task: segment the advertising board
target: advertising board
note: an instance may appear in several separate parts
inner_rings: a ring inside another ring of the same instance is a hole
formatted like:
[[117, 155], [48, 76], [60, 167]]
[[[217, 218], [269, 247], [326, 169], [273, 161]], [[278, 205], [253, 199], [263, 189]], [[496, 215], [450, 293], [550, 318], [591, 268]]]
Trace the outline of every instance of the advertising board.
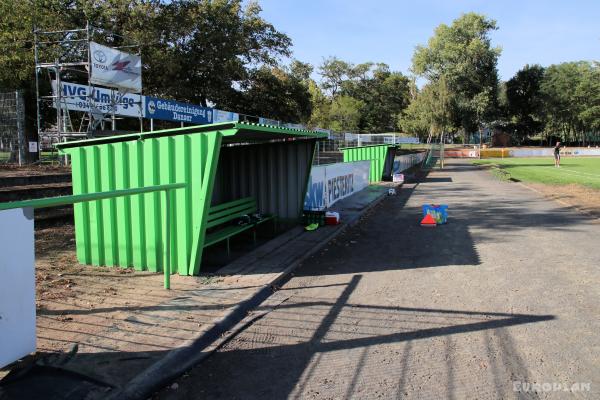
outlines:
[[[137, 94], [124, 94], [109, 88], [92, 87], [92, 102], [88, 94], [88, 86], [64, 81], [61, 84], [63, 100], [61, 101], [63, 109], [65, 108], [70, 111], [77, 111], [88, 112], [90, 109], [90, 102], [92, 106], [92, 113], [96, 115], [110, 114], [114, 111], [115, 115], [120, 116], [134, 117], [138, 118], [143, 115], [144, 101], [144, 96]], [[53, 94], [57, 95], [56, 85], [56, 81], [52, 81]], [[53, 105], [56, 109], [56, 104]]]
[[145, 117], [154, 119], [188, 123], [193, 124], [209, 124], [213, 122], [213, 109], [186, 103], [184, 103], [147, 96], [145, 96]]
[[140, 93], [142, 90], [142, 66], [141, 57], [136, 55], [131, 54], [93, 42], [90, 42], [91, 68], [91, 83], [97, 85], [112, 87], [126, 90], [135, 93]]
[[370, 161], [355, 161], [357, 162], [339, 163], [331, 164], [320, 166], [315, 166], [312, 168], [306, 195], [305, 200], [304, 208], [310, 210], [320, 210], [331, 207], [334, 203], [355, 193], [358, 192], [368, 186], [369, 182]]

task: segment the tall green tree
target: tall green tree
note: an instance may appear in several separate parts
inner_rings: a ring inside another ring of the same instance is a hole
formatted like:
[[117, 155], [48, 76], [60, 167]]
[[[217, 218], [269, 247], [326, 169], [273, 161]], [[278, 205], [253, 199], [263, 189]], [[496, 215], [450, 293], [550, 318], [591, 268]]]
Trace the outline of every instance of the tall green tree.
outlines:
[[319, 67], [319, 71], [322, 80], [321, 85], [324, 90], [334, 99], [338, 94], [344, 81], [348, 79], [352, 72], [352, 65], [335, 57], [329, 57], [323, 61], [323, 62]]
[[339, 96], [333, 100], [330, 109], [330, 123], [329, 128], [337, 131], [354, 132], [358, 132], [361, 116], [365, 107], [364, 102], [348, 96]]
[[450, 92], [448, 85], [444, 76], [442, 76], [436, 81], [432, 81], [427, 84], [420, 90], [407, 108], [399, 117], [398, 127], [402, 130], [409, 133], [417, 134], [422, 138], [430, 134], [440, 137], [443, 134], [448, 134], [452, 129], [452, 118], [455, 107], [454, 98]]
[[243, 110], [247, 114], [265, 117], [286, 122], [306, 122], [310, 118], [312, 105], [310, 99], [310, 93], [307, 83], [296, 74], [287, 71], [281, 68], [264, 66], [252, 72], [252, 73], [240, 94], [236, 109]]
[[6, 50], [0, 56], [0, 83], [21, 86], [31, 82], [33, 77], [33, 25], [45, 30], [83, 28], [88, 21], [100, 28], [94, 36], [110, 45], [121, 45], [124, 36], [140, 44], [144, 70], [143, 79], [145, 93], [206, 105], [212, 103], [224, 108], [237, 104], [239, 85], [255, 76], [254, 71], [265, 65], [276, 66], [280, 58], [291, 55], [291, 39], [261, 17], [261, 9], [257, 2], [237, 0], [36, 0], [19, 2], [2, 0], [0, 4], [0, 45]]
[[496, 65], [501, 51], [499, 47], [492, 47], [490, 33], [497, 29], [496, 21], [475, 13], [467, 13], [455, 20], [450, 26], [442, 24], [437, 27], [433, 35], [429, 40], [427, 46], [417, 46], [413, 58], [412, 70], [417, 75], [434, 84], [444, 78], [452, 101], [451, 127], [456, 130], [460, 130], [464, 133], [471, 132], [478, 129], [478, 112], [478, 105], [473, 101], [479, 94], [479, 100], [483, 99], [481, 93], [487, 93], [486, 97], [487, 101], [485, 115], [492, 115], [497, 105], [497, 95], [498, 77]]
[[546, 69], [541, 86], [541, 91], [544, 103], [544, 130], [548, 137], [553, 135], [560, 136], [566, 141], [586, 143], [585, 134], [592, 131], [597, 132], [599, 127], [598, 119], [600, 115], [600, 98], [598, 81], [600, 77], [600, 68], [597, 62], [580, 61], [576, 62], [568, 62], [550, 66]]
[[390, 71], [389, 65], [382, 63], [365, 63], [358, 65], [351, 69], [351, 79], [343, 82], [340, 93], [362, 101], [365, 105], [364, 112], [361, 119], [359, 127], [361, 131], [378, 133], [394, 131], [397, 123], [397, 115], [406, 108], [409, 102], [410, 91], [409, 87], [410, 83], [409, 79], [399, 72]]
[[510, 122], [512, 126], [511, 132], [515, 132], [518, 137], [522, 139], [541, 130], [543, 126], [541, 118], [541, 114], [543, 107], [543, 98], [541, 90], [541, 86], [544, 78], [544, 68], [538, 65], [526, 65], [523, 69], [519, 70], [505, 85], [506, 95], [506, 111]]

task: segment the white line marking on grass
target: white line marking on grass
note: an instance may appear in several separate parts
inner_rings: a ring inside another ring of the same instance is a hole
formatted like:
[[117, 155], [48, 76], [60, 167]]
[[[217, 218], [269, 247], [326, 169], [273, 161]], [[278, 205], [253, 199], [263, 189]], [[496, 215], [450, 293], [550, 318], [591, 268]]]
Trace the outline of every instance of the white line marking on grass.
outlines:
[[551, 169], [557, 172], [561, 172], [561, 171], [565, 173], [570, 174], [577, 176], [581, 178], [596, 179], [600, 179], [600, 175], [588, 174], [590, 175], [582, 175], [582, 173], [577, 171], [565, 169], [563, 168], [559, 168], [548, 166], [544, 168], [546, 168]]
[[600, 175], [579, 171], [567, 169], [561, 167], [558, 169], [566, 171], [571, 171], [571, 172], [580, 174], [587, 175], [595, 177], [600, 178]]

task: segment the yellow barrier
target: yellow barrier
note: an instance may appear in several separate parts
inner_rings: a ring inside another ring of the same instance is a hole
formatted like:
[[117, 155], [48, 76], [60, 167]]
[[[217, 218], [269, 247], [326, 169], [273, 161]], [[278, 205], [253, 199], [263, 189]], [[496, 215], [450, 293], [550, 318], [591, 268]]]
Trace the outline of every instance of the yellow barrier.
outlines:
[[481, 158], [498, 158], [511, 157], [510, 150], [506, 149], [482, 149], [481, 152]]

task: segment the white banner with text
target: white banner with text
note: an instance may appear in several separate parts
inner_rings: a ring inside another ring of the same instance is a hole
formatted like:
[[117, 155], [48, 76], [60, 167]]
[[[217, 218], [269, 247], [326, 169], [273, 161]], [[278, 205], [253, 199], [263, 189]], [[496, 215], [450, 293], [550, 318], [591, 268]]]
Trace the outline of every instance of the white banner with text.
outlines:
[[336, 202], [353, 194], [358, 192], [368, 186], [369, 182], [369, 172], [371, 163], [368, 159], [367, 161], [360, 161], [344, 163], [338, 163], [319, 166], [313, 166], [311, 172], [305, 200], [304, 208], [308, 210], [322, 210], [330, 207]]

